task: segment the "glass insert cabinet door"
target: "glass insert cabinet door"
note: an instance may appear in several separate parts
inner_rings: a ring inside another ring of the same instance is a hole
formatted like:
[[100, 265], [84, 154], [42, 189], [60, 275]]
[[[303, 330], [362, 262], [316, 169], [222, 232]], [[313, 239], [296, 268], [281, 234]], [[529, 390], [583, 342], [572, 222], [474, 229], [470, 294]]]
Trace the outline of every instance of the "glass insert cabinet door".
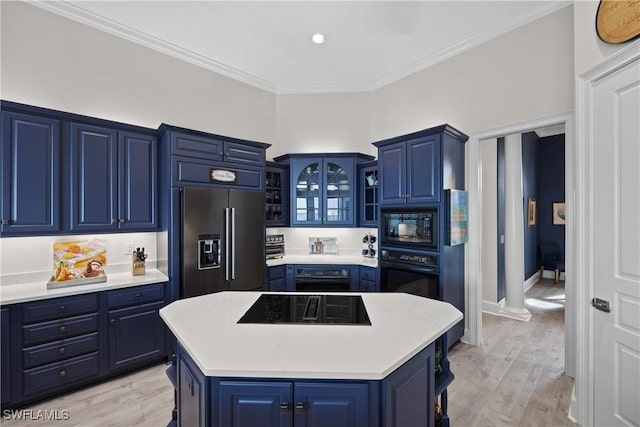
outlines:
[[349, 225], [353, 223], [354, 215], [353, 211], [354, 183], [353, 177], [354, 165], [353, 159], [333, 159], [320, 158], [316, 159], [293, 159], [291, 171], [292, 171], [294, 199], [292, 224], [303, 225]]
[[326, 166], [326, 211], [325, 222], [348, 222], [351, 205], [350, 194], [351, 187], [348, 174], [341, 165], [327, 161]]
[[295, 218], [296, 222], [321, 222], [320, 208], [321, 186], [320, 177], [321, 163], [317, 162], [308, 165], [302, 169], [297, 178], [295, 190]]

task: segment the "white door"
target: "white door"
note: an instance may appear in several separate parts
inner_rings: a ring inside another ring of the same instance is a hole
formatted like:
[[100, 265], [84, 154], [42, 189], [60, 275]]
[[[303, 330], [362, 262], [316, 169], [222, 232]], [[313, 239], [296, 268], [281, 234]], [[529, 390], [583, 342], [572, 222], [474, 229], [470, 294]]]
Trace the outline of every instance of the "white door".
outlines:
[[594, 376], [594, 393], [593, 418], [595, 426], [640, 426], [640, 58], [595, 82], [593, 88], [593, 148], [592, 157], [593, 255], [591, 268], [594, 286], [594, 297], [609, 303], [610, 312], [593, 307], [593, 323], [594, 356], [591, 371]]

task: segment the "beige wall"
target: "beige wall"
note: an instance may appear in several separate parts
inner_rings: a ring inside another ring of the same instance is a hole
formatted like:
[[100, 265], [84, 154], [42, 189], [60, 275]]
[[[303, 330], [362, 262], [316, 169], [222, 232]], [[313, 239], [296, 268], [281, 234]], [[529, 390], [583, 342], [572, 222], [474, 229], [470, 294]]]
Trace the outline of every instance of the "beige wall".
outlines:
[[2, 99], [56, 109], [154, 128], [163, 122], [224, 135], [272, 143], [276, 138], [276, 95], [236, 81], [49, 12], [23, 2], [1, 1], [2, 64], [0, 85]]
[[573, 7], [565, 8], [436, 65], [371, 93], [276, 95], [236, 81], [21, 2], [2, 2], [2, 74], [0, 85], [4, 99], [156, 128], [162, 122], [237, 137], [273, 143], [267, 154], [269, 158], [288, 152], [357, 151], [375, 155], [371, 142], [447, 122], [468, 134], [511, 123], [573, 109], [573, 22]]
[[277, 131], [278, 139], [276, 144], [268, 150], [268, 156], [275, 156], [286, 153], [313, 152], [319, 153], [326, 152], [359, 152], [373, 155], [377, 154], [369, 133], [370, 99], [370, 93], [345, 93], [341, 94], [283, 95], [277, 97]]
[[575, 2], [574, 7], [574, 28], [575, 50], [575, 74], [577, 76], [585, 72], [625, 46], [625, 44], [608, 44], [600, 40], [595, 29], [595, 22], [599, 1], [590, 1], [584, 0]]
[[468, 134], [573, 109], [574, 86], [573, 57], [573, 8], [569, 6], [424, 70], [374, 92], [372, 98], [371, 134], [374, 140], [386, 138], [444, 123], [448, 123]]

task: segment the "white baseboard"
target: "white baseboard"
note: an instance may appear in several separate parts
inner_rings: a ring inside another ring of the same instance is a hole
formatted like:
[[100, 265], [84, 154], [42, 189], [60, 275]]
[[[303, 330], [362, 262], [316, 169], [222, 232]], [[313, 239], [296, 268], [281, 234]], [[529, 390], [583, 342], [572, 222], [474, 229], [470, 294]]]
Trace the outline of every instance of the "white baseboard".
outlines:
[[505, 299], [503, 298], [502, 300], [498, 302], [494, 302], [483, 300], [482, 305], [482, 311], [489, 314], [496, 315], [501, 315], [502, 310], [505, 304]]
[[539, 281], [539, 271], [536, 271], [533, 275], [526, 280], [524, 284], [524, 290], [525, 292], [529, 290], [533, 285]]

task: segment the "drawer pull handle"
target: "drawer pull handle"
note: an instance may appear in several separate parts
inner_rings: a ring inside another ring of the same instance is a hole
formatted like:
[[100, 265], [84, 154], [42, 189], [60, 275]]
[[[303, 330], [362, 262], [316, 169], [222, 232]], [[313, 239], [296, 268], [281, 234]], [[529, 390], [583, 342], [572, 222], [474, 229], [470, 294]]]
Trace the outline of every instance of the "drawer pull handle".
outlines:
[[301, 413], [305, 411], [305, 406], [306, 406], [304, 401], [300, 401], [296, 403], [295, 408], [297, 413]]
[[282, 402], [280, 405], [280, 413], [286, 413], [288, 412], [290, 408], [289, 407], [289, 402]]
[[127, 221], [123, 218], [122, 218], [120, 219], [119, 220], [120, 223], [124, 223]]
[[59, 307], [59, 311], [61, 312], [65, 311], [66, 307], [63, 305]]
[[59, 373], [59, 376], [62, 378], [66, 376], [66, 372], [65, 370], [61, 370]]
[[59, 331], [61, 333], [65, 333], [66, 331], [66, 326], [62, 325], [64, 326], [60, 326]]
[[5, 225], [9, 225], [10, 224], [10, 220], [8, 219], [2, 219], [1, 222], [1, 224]]
[[61, 347], [60, 349], [59, 347], [59, 354], [64, 354], [66, 350], [65, 347]]
[[111, 319], [110, 322], [112, 325], [115, 325], [116, 321], [115, 319]]
[[136, 293], [136, 298], [139, 298], [143, 295], [141, 293]]

